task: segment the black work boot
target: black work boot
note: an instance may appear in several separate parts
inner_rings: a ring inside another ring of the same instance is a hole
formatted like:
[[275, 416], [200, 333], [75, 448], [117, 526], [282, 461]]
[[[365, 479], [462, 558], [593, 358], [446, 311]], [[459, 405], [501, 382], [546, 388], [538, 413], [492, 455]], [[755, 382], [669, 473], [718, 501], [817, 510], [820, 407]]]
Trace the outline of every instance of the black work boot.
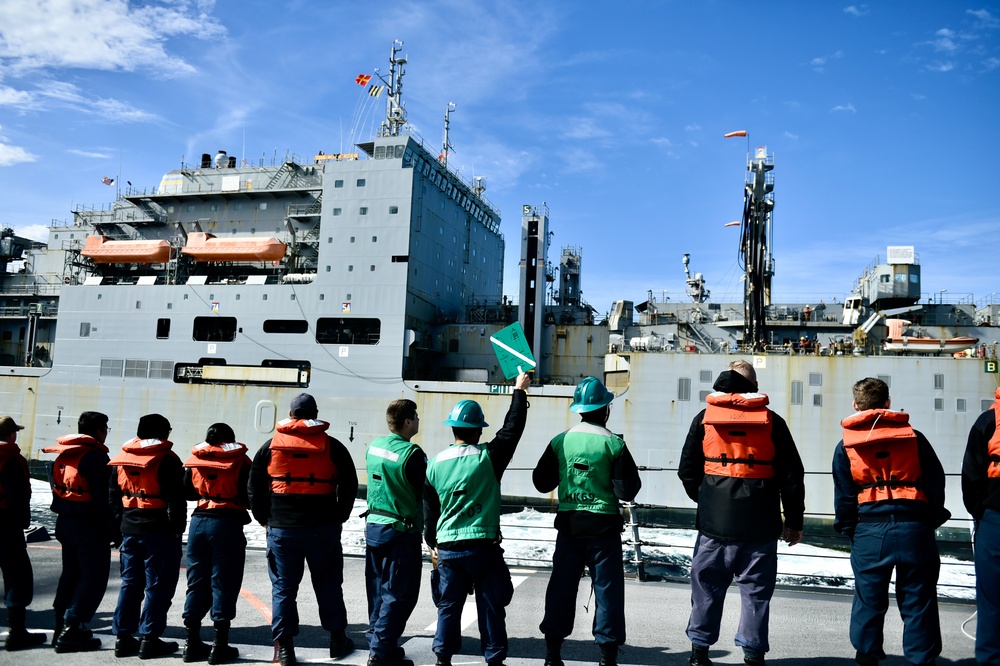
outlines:
[[401, 656], [389, 658], [380, 658], [373, 655], [370, 655], [367, 662], [367, 666], [414, 666], [414, 662], [411, 660]]
[[114, 653], [116, 657], [121, 658], [134, 656], [139, 653], [140, 641], [130, 634], [120, 634], [116, 637]]
[[330, 658], [340, 658], [349, 654], [354, 651], [355, 645], [352, 639], [346, 636], [345, 631], [339, 630], [331, 632], [330, 646], [329, 651]]
[[85, 652], [99, 650], [103, 644], [100, 639], [93, 637], [92, 632], [76, 622], [71, 622], [66, 624], [54, 643], [55, 652], [62, 654], [62, 653]]
[[545, 637], [546, 649], [544, 666], [565, 666], [561, 656], [561, 648], [563, 641], [562, 639], [551, 638]]
[[170, 655], [177, 651], [179, 646], [177, 642], [173, 641], [164, 641], [158, 637], [150, 636], [143, 636], [140, 641], [139, 652], [139, 658], [143, 660]]
[[600, 666], [617, 666], [617, 660], [619, 652], [619, 646], [609, 643], [605, 644], [600, 644], [599, 646], [601, 654]]
[[435, 653], [436, 655], [436, 661], [435, 666], [452, 666], [451, 661], [451, 657], [439, 653]]
[[713, 662], [709, 658], [708, 653], [710, 649], [706, 646], [701, 646], [692, 644], [691, 655], [689, 659], [689, 666], [712, 666]]
[[279, 638], [275, 643], [275, 647], [278, 661], [281, 666], [295, 666], [296, 662], [293, 640], [291, 636]]
[[233, 661], [238, 657], [239, 653], [238, 649], [229, 645], [230, 621], [225, 620], [214, 623], [215, 635], [208, 657], [208, 663], [212, 665], [227, 663]]
[[8, 651], [15, 651], [29, 648], [37, 646], [45, 642], [47, 636], [43, 633], [31, 633], [26, 630], [26, 608], [8, 608], [9, 631], [5, 643], [5, 649]]
[[744, 663], [748, 666], [764, 666], [765, 664], [764, 652], [743, 646], [744, 658]]
[[182, 657], [183, 661], [187, 663], [201, 661], [205, 660], [209, 655], [210, 649], [208, 645], [202, 641], [200, 634], [201, 626], [200, 622], [190, 618], [185, 618], [184, 623], [186, 630], [186, 639], [183, 650]]
[[51, 643], [53, 647], [55, 646], [59, 636], [62, 632], [64, 627], [64, 620], [65, 610], [54, 609], [55, 619], [52, 639]]

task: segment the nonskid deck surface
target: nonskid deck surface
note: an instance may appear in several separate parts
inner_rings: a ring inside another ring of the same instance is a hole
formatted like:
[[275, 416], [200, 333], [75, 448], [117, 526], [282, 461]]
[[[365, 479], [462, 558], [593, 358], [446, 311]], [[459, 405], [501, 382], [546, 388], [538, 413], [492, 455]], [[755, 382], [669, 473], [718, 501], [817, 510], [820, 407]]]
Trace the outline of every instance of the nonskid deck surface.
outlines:
[[[854, 663], [848, 633], [851, 599], [849, 595], [778, 590], [772, 603], [770, 663], [792, 666], [848, 666]], [[630, 579], [626, 585], [628, 641], [619, 658], [622, 665], [681, 666], [687, 663], [689, 645], [684, 633], [690, 606], [688, 585], [681, 583], [640, 583]], [[269, 623], [271, 588], [263, 550], [248, 550], [246, 569], [230, 640], [241, 649], [241, 663], [271, 662], [273, 652]], [[540, 666], [544, 658], [544, 642], [537, 628], [543, 613], [548, 570], [512, 569], [516, 592], [507, 611], [510, 651], [507, 666]], [[111, 618], [119, 590], [118, 566], [113, 562], [108, 590], [91, 627], [104, 644], [99, 652], [56, 656], [48, 643], [39, 648], [15, 653], [0, 652], [0, 664], [51, 666], [55, 663], [89, 666], [110, 663], [139, 663], [137, 657], [118, 660], [112, 654]], [[35, 578], [35, 597], [28, 614], [28, 627], [51, 634], [53, 615], [51, 606], [60, 570], [61, 551], [57, 541], [28, 545]], [[348, 633], [360, 648], [338, 662], [354, 666], [366, 665], [368, 655], [363, 634], [367, 625], [363, 558], [346, 557], [344, 590], [349, 622]], [[430, 646], [437, 615], [429, 594], [430, 563], [425, 563], [420, 598], [402, 639], [407, 655], [419, 666], [432, 666], [435, 660]], [[328, 663], [328, 634], [320, 628], [314, 593], [307, 577], [299, 590], [300, 635], [295, 640], [299, 662]], [[974, 605], [942, 601], [940, 609], [945, 651], [937, 663], [974, 665], [972, 640], [963, 635], [961, 625], [974, 613]], [[588, 578], [582, 581], [576, 607], [576, 625], [562, 652], [567, 664], [596, 664], [600, 658], [590, 633], [594, 609]], [[727, 601], [720, 640], [710, 654], [716, 664], [742, 664], [742, 653], [731, 644], [738, 623], [739, 593], [732, 587]], [[475, 611], [470, 604], [463, 615], [463, 650], [453, 658], [454, 666], [482, 664]], [[900, 621], [893, 605], [886, 619], [885, 648], [890, 655], [883, 666], [902, 666]], [[186, 581], [183, 570], [168, 616], [166, 638], [183, 642], [182, 614]], [[181, 663], [180, 652], [156, 663]], [[203, 639], [211, 640], [210, 622], [202, 629]], [[0, 611], [0, 625], [6, 627], [6, 611]], [[974, 618], [964, 628], [974, 635]]]

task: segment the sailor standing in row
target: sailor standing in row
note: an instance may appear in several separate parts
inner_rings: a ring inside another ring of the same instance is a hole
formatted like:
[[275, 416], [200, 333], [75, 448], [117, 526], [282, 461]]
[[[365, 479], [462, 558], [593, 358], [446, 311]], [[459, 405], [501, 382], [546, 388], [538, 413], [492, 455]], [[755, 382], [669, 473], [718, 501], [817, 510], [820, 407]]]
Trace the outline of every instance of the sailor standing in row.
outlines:
[[619, 500], [632, 501], [642, 486], [638, 469], [623, 439], [606, 428], [614, 395], [596, 377], [586, 377], [577, 385], [570, 410], [581, 415], [581, 423], [555, 437], [545, 449], [533, 472], [533, 484], [539, 492], [548, 493], [558, 487], [559, 503], [555, 524], [557, 535], [551, 574], [546, 591], [544, 617], [540, 626], [546, 642], [545, 666], [563, 666], [561, 644], [572, 633], [579, 584], [585, 566], [589, 572], [596, 600], [593, 633], [601, 653], [601, 666], [615, 666], [619, 647], [626, 641], [624, 568], [621, 537], [623, 522], [618, 506]]
[[53, 603], [55, 622], [52, 643], [57, 653], [92, 651], [101, 648], [101, 642], [85, 625], [91, 621], [105, 594], [110, 572], [111, 546], [121, 544], [120, 530], [109, 502], [108, 486], [111, 471], [106, 440], [109, 431], [107, 414], [87, 410], [79, 416], [77, 433], [59, 437], [55, 446], [44, 448], [42, 452], [57, 454], [51, 469], [52, 504], [50, 509], [57, 514], [55, 527], [57, 539], [61, 545], [62, 568]]
[[995, 391], [994, 403], [977, 420], [970, 431], [962, 469], [963, 502], [975, 521], [974, 544], [977, 613], [975, 655], [979, 664], [1000, 665], [1000, 416], [1000, 388]]
[[876, 666], [885, 655], [883, 648], [883, 624], [889, 605], [889, 589], [894, 570], [896, 599], [903, 622], [903, 651], [908, 663], [915, 665], [933, 664], [942, 647], [937, 598], [940, 561], [934, 531], [951, 516], [945, 508], [945, 475], [941, 464], [927, 439], [909, 425], [909, 413], [891, 411], [888, 384], [871, 376], [858, 381], [853, 388], [853, 406], [857, 413], [843, 420], [843, 438], [834, 450], [835, 529], [851, 538], [851, 563], [855, 578], [855, 592], [849, 634], [859, 666]]
[[358, 487], [358, 479], [350, 453], [342, 443], [326, 434], [331, 424], [318, 419], [318, 406], [313, 396], [302, 392], [291, 401], [289, 418], [278, 423], [275, 436], [256, 452], [250, 472], [249, 499], [254, 518], [267, 529], [267, 557], [272, 588], [272, 633], [281, 666], [295, 665], [294, 638], [300, 629], [296, 598], [307, 562], [316, 596], [321, 624], [331, 634], [329, 654], [332, 659], [342, 657], [353, 651], [355, 643], [346, 635], [347, 617], [342, 588], [343, 578], [342, 524], [350, 517]]
[[[204, 441], [193, 448], [190, 457], [185, 463], [184, 481], [187, 498], [198, 501], [189, 525], [187, 549], [187, 590], [183, 619], [187, 634], [183, 654], [184, 662], [207, 660], [211, 664], [223, 664], [237, 659], [238, 649], [229, 645], [230, 625], [236, 614], [236, 605], [243, 580], [247, 542], [242, 527], [250, 522], [248, 488], [251, 461], [247, 455], [247, 445], [237, 442], [232, 428], [224, 423], [215, 423], [208, 428]], [[215, 631], [211, 648], [200, 639], [201, 622], [210, 611]]]
[[[186, 526], [187, 514], [181, 461], [172, 449], [170, 422], [161, 414], [146, 414], [139, 419], [135, 438], [122, 445], [122, 452], [109, 462], [117, 471], [110, 475], [110, 500], [122, 533], [120, 552], [121, 568], [121, 588], [111, 630], [116, 636], [115, 657], [127, 657], [138, 653], [142, 660], [171, 654], [177, 650], [178, 643], [160, 639], [166, 627], [166, 618], [179, 576], [183, 534]], [[133, 636], [137, 630], [140, 636], [139, 641]]]
[[437, 628], [432, 644], [439, 666], [450, 666], [452, 656], [460, 651], [462, 609], [470, 590], [474, 588], [482, 650], [488, 664], [502, 664], [508, 653], [505, 607], [512, 601], [513, 583], [500, 546], [501, 479], [514, 454], [526, 423], [528, 404], [526, 391], [530, 383], [530, 377], [522, 372], [516, 379], [504, 425], [489, 444], [479, 444], [483, 428], [487, 426], [480, 405], [472, 400], [458, 401], [444, 424], [452, 426], [455, 443], [440, 453], [429, 463], [424, 496], [426, 542], [431, 549], [437, 549], [440, 579]]
[[366, 453], [367, 484], [366, 541], [366, 583], [369, 617], [369, 666], [412, 666], [412, 661], [403, 659], [403, 649], [397, 644], [418, 599], [422, 568], [421, 535], [423, 523], [422, 493], [428, 460], [421, 448], [410, 441], [420, 431], [416, 403], [405, 398], [391, 402], [386, 412], [386, 420], [391, 434], [371, 441]]
[[17, 431], [24, 429], [9, 416], [2, 416], [0, 420], [0, 569], [3, 575], [9, 630], [5, 643], [5, 650], [13, 651], [37, 646], [45, 641], [46, 637], [44, 633], [29, 633], [26, 629], [26, 609], [33, 599], [33, 572], [27, 552], [24, 531], [30, 525], [30, 485], [27, 464], [17, 444]]

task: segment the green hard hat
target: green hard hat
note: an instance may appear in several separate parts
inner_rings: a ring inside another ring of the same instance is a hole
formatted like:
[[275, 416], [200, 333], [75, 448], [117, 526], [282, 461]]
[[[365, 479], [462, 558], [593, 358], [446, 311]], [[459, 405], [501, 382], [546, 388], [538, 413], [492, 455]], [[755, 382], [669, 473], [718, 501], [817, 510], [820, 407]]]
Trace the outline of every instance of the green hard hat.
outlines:
[[600, 380], [595, 377], [589, 376], [580, 381], [575, 390], [570, 410], [577, 413], [594, 411], [603, 408], [612, 402], [614, 398], [614, 393], [610, 392]]
[[460, 401], [455, 405], [450, 414], [448, 419], [443, 422], [444, 425], [449, 426], [467, 428], [480, 428], [487, 427], [481, 406], [475, 401], [466, 399]]

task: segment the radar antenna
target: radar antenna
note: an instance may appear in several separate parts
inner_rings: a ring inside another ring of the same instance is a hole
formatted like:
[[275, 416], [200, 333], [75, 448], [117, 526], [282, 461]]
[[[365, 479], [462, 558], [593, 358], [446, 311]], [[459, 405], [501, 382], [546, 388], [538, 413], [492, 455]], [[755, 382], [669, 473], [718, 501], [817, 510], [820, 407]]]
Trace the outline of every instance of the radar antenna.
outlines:
[[389, 79], [387, 83], [388, 89], [386, 108], [386, 116], [380, 127], [379, 136], [383, 137], [390, 136], [399, 136], [401, 128], [406, 124], [407, 120], [405, 108], [401, 100], [402, 82], [405, 72], [404, 66], [407, 62], [406, 57], [396, 57], [402, 48], [403, 40], [394, 40], [391, 47]]
[[690, 257], [686, 252], [681, 259], [685, 269], [686, 281], [687, 288], [686, 292], [693, 302], [698, 303], [704, 303], [710, 298], [710, 291], [705, 288], [705, 280], [702, 273], [697, 273], [692, 277], [689, 269]]
[[447, 163], [450, 152], [454, 150], [449, 138], [450, 120], [450, 115], [456, 108], [456, 104], [450, 101], [446, 108], [444, 120], [444, 134], [441, 152], [438, 159], [443, 166], [447, 167]]

